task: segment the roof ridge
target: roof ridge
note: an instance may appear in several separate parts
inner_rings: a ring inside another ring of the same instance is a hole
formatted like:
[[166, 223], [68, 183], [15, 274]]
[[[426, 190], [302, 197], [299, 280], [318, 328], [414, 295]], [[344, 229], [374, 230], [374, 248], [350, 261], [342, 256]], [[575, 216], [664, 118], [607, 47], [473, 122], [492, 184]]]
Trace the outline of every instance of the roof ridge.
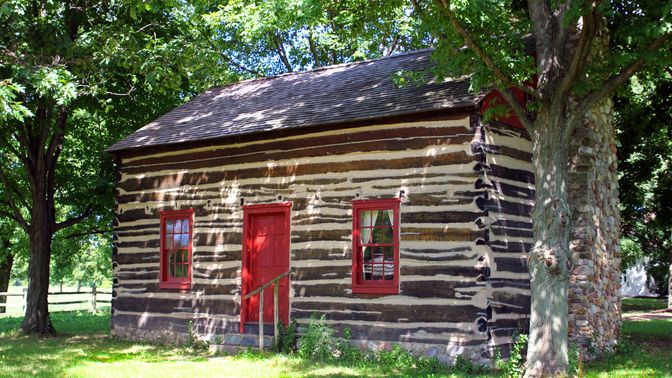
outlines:
[[308, 70], [289, 72], [271, 76], [266, 76], [242, 80], [219, 86], [215, 86], [211, 87], [202, 93], [209, 92], [213, 90], [229, 88], [238, 85], [260, 82], [285, 77], [296, 76], [329, 70], [344, 67], [360, 65], [381, 60], [391, 59], [403, 57], [410, 55], [423, 53], [434, 50], [433, 46], [428, 48], [413, 50], [399, 53], [393, 55], [367, 59], [359, 61], [346, 62], [327, 66], [319, 67]]

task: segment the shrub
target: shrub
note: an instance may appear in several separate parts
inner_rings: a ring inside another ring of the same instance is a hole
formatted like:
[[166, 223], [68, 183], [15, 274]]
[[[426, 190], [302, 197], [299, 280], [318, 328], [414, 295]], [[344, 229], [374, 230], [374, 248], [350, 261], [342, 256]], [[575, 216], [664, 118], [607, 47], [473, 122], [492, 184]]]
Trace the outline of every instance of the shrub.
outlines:
[[525, 358], [524, 354], [527, 347], [528, 335], [524, 334], [519, 334], [515, 339], [512, 351], [508, 360], [504, 361], [498, 351], [495, 357], [497, 368], [501, 370], [506, 378], [517, 378], [523, 376], [525, 369]]
[[292, 320], [287, 326], [280, 324], [279, 331], [279, 352], [285, 354], [291, 354], [297, 351], [297, 345], [298, 335], [297, 330], [298, 326], [296, 320]]
[[334, 352], [333, 329], [326, 324], [324, 315], [318, 318], [316, 315], [312, 315], [308, 327], [303, 335], [300, 339], [300, 345], [298, 349], [298, 353], [301, 357], [319, 361], [326, 361], [330, 360], [334, 357], [333, 352]]

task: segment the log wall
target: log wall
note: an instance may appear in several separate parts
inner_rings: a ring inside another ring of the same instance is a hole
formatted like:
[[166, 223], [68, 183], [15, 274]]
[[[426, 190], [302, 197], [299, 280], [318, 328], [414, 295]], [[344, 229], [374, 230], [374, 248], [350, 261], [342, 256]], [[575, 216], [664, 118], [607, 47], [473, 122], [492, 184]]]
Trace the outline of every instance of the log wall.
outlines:
[[[520, 133], [506, 127], [482, 126], [477, 116], [467, 115], [450, 119], [367, 126], [244, 142], [136, 155], [121, 159], [118, 178], [113, 265], [114, 269], [113, 334], [142, 337], [184, 335], [189, 320], [198, 334], [211, 335], [239, 331], [243, 204], [292, 201], [290, 240], [290, 317], [305, 325], [312, 314], [322, 314], [338, 332], [348, 327], [353, 338], [368, 346], [398, 342], [407, 345], [428, 345], [427, 354], [450, 358], [466, 353], [473, 361], [490, 357], [493, 347], [508, 349], [513, 331], [525, 325], [529, 310], [529, 283], [525, 254], [531, 242], [530, 212], [533, 198], [533, 182], [530, 164], [530, 142]], [[352, 199], [392, 198], [402, 196], [400, 211], [400, 290], [398, 295], [370, 296], [351, 294]], [[192, 208], [195, 212], [193, 243], [193, 288], [187, 293], [159, 289], [159, 211]]]

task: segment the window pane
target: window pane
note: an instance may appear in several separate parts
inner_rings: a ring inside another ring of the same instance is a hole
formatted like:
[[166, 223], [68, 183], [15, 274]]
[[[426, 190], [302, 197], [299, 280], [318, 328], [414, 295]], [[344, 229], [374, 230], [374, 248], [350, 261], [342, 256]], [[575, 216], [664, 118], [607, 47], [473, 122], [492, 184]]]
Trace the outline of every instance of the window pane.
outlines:
[[393, 280], [394, 278], [394, 268], [393, 263], [391, 264], [386, 264], [384, 268], [384, 279], [387, 280]]
[[382, 242], [388, 244], [392, 243], [393, 237], [393, 228], [391, 227], [384, 227], [386, 228], [382, 228], [381, 231], [383, 236], [382, 238]]
[[176, 233], [181, 233], [181, 224], [180, 220], [174, 220], [175, 224], [174, 225], [173, 232]]
[[169, 271], [169, 277], [175, 277], [175, 271], [174, 254], [170, 253], [172, 254], [169, 254], [169, 259], [168, 263]]
[[189, 234], [182, 234], [181, 241], [181, 246], [184, 247], [188, 247], [189, 239]]
[[394, 211], [392, 210], [385, 210], [384, 213], [384, 219], [385, 225], [394, 225]]
[[381, 216], [382, 212], [381, 210], [372, 210], [372, 222], [373, 226], [379, 226], [382, 224], [382, 220]]
[[181, 244], [181, 235], [179, 234], [174, 234], [173, 237], [173, 246], [176, 248], [184, 247]]
[[190, 263], [189, 262], [188, 257], [188, 249], [187, 251], [186, 249], [182, 251], [183, 259], [182, 261], [186, 264]]
[[166, 234], [165, 237], [165, 247], [168, 251], [169, 250], [173, 248], [172, 238], [172, 235], [170, 234]]
[[186, 278], [188, 277], [188, 264], [183, 264], [183, 277]]
[[182, 264], [177, 264], [176, 267], [176, 278], [181, 278], [182, 276]]
[[376, 244], [381, 243], [381, 229], [379, 228], [375, 228], [373, 229], [372, 230], [372, 238], [371, 243], [372, 243]]
[[361, 277], [365, 280], [370, 280], [371, 278], [372, 267], [371, 265], [372, 259], [371, 248], [369, 247], [363, 247], [362, 250], [362, 273], [363, 277]]
[[361, 211], [360, 216], [360, 223], [361, 227], [370, 227], [371, 225], [371, 212], [369, 211]]
[[183, 219], [182, 222], [181, 232], [184, 233], [188, 233], [190, 232], [189, 227], [189, 220], [187, 219]]
[[166, 221], [166, 233], [168, 234], [173, 233], [173, 221], [169, 219], [167, 220]]
[[394, 246], [388, 247], [383, 247], [384, 251], [384, 278], [387, 280], [392, 280], [394, 277]]
[[378, 279], [382, 279], [383, 273], [383, 251], [382, 247], [375, 247], [373, 255], [373, 274], [372, 276], [374, 280]]

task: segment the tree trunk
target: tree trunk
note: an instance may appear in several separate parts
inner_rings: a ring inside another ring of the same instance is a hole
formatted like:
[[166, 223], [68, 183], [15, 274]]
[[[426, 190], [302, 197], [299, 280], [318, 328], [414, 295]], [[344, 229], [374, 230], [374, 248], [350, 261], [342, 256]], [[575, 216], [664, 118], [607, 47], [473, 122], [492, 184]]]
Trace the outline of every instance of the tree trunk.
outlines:
[[36, 195], [31, 215], [32, 220], [30, 236], [30, 256], [28, 278], [29, 278], [28, 295], [25, 315], [22, 327], [23, 333], [28, 334], [34, 333], [43, 335], [56, 333], [50, 320], [48, 309], [49, 271], [54, 223], [51, 219], [48, 202], [45, 197]]
[[570, 219], [567, 187], [568, 155], [568, 144], [564, 136], [565, 120], [560, 111], [542, 110], [537, 119], [539, 123], [532, 136], [534, 145], [533, 154], [533, 163], [535, 171], [535, 204], [532, 215], [533, 221], [535, 244], [528, 258], [531, 277], [531, 311], [526, 376], [531, 377], [562, 375], [568, 366], [568, 352], [567, 348], [568, 334], [567, 318], [568, 312], [568, 293], [570, 260], [569, 243]]
[[[10, 253], [6, 255], [3, 261], [0, 262], [0, 292], [8, 292], [11, 272], [13, 264], [14, 258], [13, 254]], [[7, 304], [7, 296], [0, 296], [0, 304]], [[0, 313], [6, 313], [7, 311], [6, 307], [0, 305]]]

